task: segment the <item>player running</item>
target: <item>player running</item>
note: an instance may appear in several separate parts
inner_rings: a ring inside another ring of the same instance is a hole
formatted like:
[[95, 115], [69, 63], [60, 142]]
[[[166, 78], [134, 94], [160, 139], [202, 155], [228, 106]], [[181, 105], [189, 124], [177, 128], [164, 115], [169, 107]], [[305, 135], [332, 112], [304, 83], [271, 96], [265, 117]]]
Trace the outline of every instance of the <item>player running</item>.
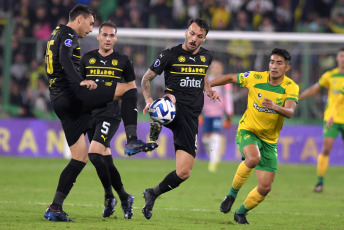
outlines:
[[284, 121], [284, 117], [290, 118], [294, 113], [298, 100], [299, 86], [284, 74], [290, 69], [290, 54], [285, 50], [276, 48], [271, 51], [269, 66], [269, 71], [263, 72], [252, 71], [236, 74], [227, 74], [221, 77], [215, 79], [210, 82], [211, 86], [223, 85], [229, 83], [239, 83], [241, 87], [246, 87], [249, 89], [247, 109], [239, 122], [239, 125], [236, 136], [236, 143], [240, 151], [244, 161], [239, 165], [233, 180], [231, 188], [228, 194], [220, 205], [220, 212], [227, 213], [230, 211], [240, 189], [255, 168], [258, 181], [258, 185], [249, 193], [245, 201], [234, 213], [234, 220], [240, 224], [249, 224], [246, 218], [247, 212], [255, 207], [266, 198], [267, 194], [271, 191], [272, 185], [278, 166], [277, 148], [276, 144]]
[[[164, 126], [172, 130], [174, 139], [174, 144], [176, 156], [176, 169], [168, 174], [159, 184], [152, 188], [148, 188], [144, 190], [145, 204], [142, 211], [146, 219], [151, 219], [153, 206], [157, 197], [177, 187], [183, 182], [190, 177], [196, 154], [197, 148], [198, 118], [202, 110], [204, 101], [204, 90], [212, 100], [218, 99], [216, 92], [212, 91], [207, 80], [206, 73], [212, 60], [212, 56], [209, 51], [200, 46], [206, 39], [209, 27], [206, 21], [202, 19], [192, 19], [185, 31], [185, 41], [184, 43], [163, 51], [158, 57], [156, 61], [152, 64], [143, 77], [142, 82], [142, 89], [146, 102], [146, 106], [143, 111], [145, 113], [149, 108], [153, 101], [150, 92], [151, 81], [158, 75], [164, 71], [166, 97], [175, 103], [176, 111], [176, 115], [173, 121]], [[156, 122], [151, 124], [150, 137], [152, 141], [157, 141], [161, 129], [160, 124]]]
[[317, 160], [317, 172], [318, 180], [313, 190], [315, 192], [322, 192], [323, 190], [324, 177], [328, 167], [329, 157], [335, 138], [337, 138], [340, 131], [342, 134], [342, 138], [344, 141], [344, 111], [342, 110], [337, 113], [333, 118], [334, 120], [334, 124], [330, 130], [326, 126], [326, 122], [328, 121], [330, 113], [334, 106], [336, 100], [340, 94], [340, 90], [344, 83], [344, 48], [341, 48], [338, 52], [336, 58], [338, 65], [339, 66], [324, 73], [321, 77], [318, 82], [301, 93], [299, 99], [302, 100], [309, 97], [313, 96], [319, 92], [323, 88], [328, 88], [328, 96], [327, 103], [324, 114], [323, 135], [323, 142], [320, 153]]

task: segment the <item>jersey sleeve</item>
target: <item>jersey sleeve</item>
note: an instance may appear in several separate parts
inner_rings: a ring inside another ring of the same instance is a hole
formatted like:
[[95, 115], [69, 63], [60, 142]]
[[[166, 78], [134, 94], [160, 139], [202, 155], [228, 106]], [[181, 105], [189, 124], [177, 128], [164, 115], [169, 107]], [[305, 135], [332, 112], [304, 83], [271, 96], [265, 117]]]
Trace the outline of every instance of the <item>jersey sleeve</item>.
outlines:
[[170, 51], [169, 53], [167, 49], [160, 54], [156, 60], [150, 67], [150, 69], [154, 72], [159, 75], [164, 71], [169, 61], [171, 56]]
[[73, 50], [74, 44], [78, 44], [78, 40], [77, 36], [74, 36], [72, 40], [68, 34], [62, 32], [60, 40], [59, 55], [59, 61], [61, 64], [68, 77], [70, 77], [79, 83], [83, 80], [80, 74], [77, 70], [72, 60]]
[[327, 72], [325, 72], [321, 77], [318, 82], [319, 85], [323, 88], [328, 88], [329, 86], [329, 82], [330, 74]]
[[81, 59], [80, 64], [80, 74], [83, 79], [86, 79], [86, 66], [85, 61], [86, 63], [86, 56], [88, 55], [84, 55]]
[[135, 74], [134, 69], [132, 63], [129, 59], [127, 59], [125, 65], [123, 72], [124, 79], [126, 82], [130, 82], [135, 80]]
[[286, 100], [292, 100], [296, 102], [297, 103], [298, 103], [299, 91], [299, 86], [295, 83], [293, 84], [292, 84], [286, 88], [286, 92], [287, 96], [286, 95]]
[[251, 79], [255, 72], [253, 71], [249, 71], [244, 73], [239, 73], [237, 77], [238, 83], [240, 86], [241, 87], [247, 87], [249, 83], [250, 79]]

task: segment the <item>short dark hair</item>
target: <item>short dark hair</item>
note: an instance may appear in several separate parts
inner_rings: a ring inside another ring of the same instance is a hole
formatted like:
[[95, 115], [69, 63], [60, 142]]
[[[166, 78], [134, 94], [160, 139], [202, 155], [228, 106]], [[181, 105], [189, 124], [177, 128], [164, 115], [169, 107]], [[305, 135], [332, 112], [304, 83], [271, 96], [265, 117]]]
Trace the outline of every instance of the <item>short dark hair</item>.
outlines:
[[271, 55], [278, 55], [282, 57], [288, 62], [292, 61], [291, 60], [291, 56], [287, 50], [278, 48], [274, 48], [271, 53]]
[[69, 13], [69, 21], [74, 21], [79, 15], [83, 15], [84, 19], [85, 18], [89, 17], [90, 13], [95, 19], [96, 17], [94, 11], [88, 6], [87, 5], [77, 4]]
[[344, 51], [344, 47], [341, 47], [338, 51], [337, 53]]
[[206, 36], [208, 33], [210, 28], [208, 23], [205, 19], [199, 18], [193, 18], [195, 19], [191, 19], [189, 23], [188, 28], [189, 28], [192, 23], [196, 23], [200, 28], [205, 30], [206, 32]]
[[100, 34], [100, 30], [103, 29], [101, 28], [105, 26], [110, 27], [115, 29], [115, 35], [117, 32], [117, 28], [115, 24], [116, 23], [114, 23], [109, 20], [109, 21], [102, 22], [100, 26], [99, 27], [99, 32]]

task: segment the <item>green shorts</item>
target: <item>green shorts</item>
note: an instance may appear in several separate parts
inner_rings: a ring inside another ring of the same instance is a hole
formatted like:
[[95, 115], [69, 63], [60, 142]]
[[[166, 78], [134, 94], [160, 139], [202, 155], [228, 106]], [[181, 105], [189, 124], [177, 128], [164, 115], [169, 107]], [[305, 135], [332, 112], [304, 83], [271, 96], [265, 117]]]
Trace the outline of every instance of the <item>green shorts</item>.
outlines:
[[259, 163], [258, 164], [254, 169], [259, 170], [271, 172], [276, 172], [277, 170], [278, 163], [277, 146], [276, 144], [271, 144], [264, 141], [257, 137], [256, 135], [249, 131], [242, 129], [241, 129], [237, 131], [236, 138], [236, 143], [244, 161], [245, 157], [243, 153], [243, 148], [248, 145], [253, 144], [257, 146], [258, 146], [260, 152], [261, 158]]
[[344, 139], [344, 124], [334, 123], [333, 122], [333, 126], [332, 124], [330, 131], [327, 127], [326, 122], [324, 122], [323, 127], [323, 137], [325, 138], [327, 137], [334, 138], [334, 139], [338, 137], [339, 133], [340, 131], [341, 133], [343, 141]]

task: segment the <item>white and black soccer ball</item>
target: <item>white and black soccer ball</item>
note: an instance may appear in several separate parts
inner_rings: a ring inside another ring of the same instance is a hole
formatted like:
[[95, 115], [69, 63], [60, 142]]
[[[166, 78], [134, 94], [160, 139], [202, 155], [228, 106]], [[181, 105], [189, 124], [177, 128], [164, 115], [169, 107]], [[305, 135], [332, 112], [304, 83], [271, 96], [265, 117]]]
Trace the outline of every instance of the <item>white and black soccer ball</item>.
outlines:
[[159, 98], [152, 103], [149, 109], [149, 113], [152, 120], [155, 121], [159, 122], [160, 124], [164, 125], [168, 124], [173, 121], [174, 118], [176, 113], [176, 109], [172, 102], [169, 100], [165, 98]]

